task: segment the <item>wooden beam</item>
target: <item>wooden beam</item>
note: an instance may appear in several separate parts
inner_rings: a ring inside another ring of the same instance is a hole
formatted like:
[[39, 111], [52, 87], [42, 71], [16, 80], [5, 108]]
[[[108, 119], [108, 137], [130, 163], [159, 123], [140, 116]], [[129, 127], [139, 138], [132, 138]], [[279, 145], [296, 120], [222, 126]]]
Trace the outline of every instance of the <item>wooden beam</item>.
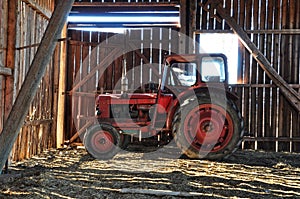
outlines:
[[[299, 35], [300, 33], [300, 29], [257, 29], [255, 30], [244, 30], [246, 33], [251, 34], [266, 34], [285, 35], [283, 34], [292, 35]], [[194, 34], [209, 33], [235, 33], [231, 30], [223, 30], [220, 29], [216, 30], [196, 30], [195, 29]]]
[[64, 143], [68, 145], [72, 143], [85, 132], [86, 132], [87, 128], [91, 126], [96, 120], [96, 117], [92, 117], [94, 118], [90, 118], [92, 119], [90, 120], [79, 130], [73, 135], [69, 141], [68, 141]]
[[[251, 54], [268, 76], [280, 89], [282, 93], [294, 108], [300, 113], [300, 95], [292, 88], [288, 84], [277, 72], [272, 66], [268, 60], [258, 48], [251, 40], [241, 26], [238, 25], [234, 18], [230, 16], [229, 11], [224, 8], [221, 0], [215, 1], [209, 0], [205, 5], [201, 4], [199, 5], [204, 6], [204, 9], [213, 12], [213, 9], [216, 9], [217, 13], [221, 16], [237, 35], [243, 44]], [[208, 9], [208, 5], [210, 5], [210, 9]]]
[[300, 34], [300, 29], [262, 29], [258, 30], [245, 30], [246, 33], [253, 34], [286, 34], [291, 35], [295, 34], [298, 35]]
[[0, 135], [0, 174], [7, 159], [20, 130], [26, 116], [29, 107], [35, 95], [41, 80], [45, 72], [47, 66], [51, 58], [56, 46], [56, 41], [59, 37], [64, 26], [68, 15], [72, 7], [74, 0], [65, 0], [63, 1], [59, 1], [49, 22], [48, 26], [42, 39], [41, 44], [37, 50], [36, 54], [28, 71], [21, 89], [20, 90], [15, 102], [9, 115], [5, 123], [1, 134]]
[[0, 66], [0, 75], [9, 76], [13, 75], [12, 74], [12, 69], [7, 67], [4, 67]]
[[[265, 84], [230, 84], [228, 85], [234, 88], [251, 88], [249, 87], [254, 88], [276, 88], [277, 86], [273, 84], [267, 84], [263, 83]], [[299, 89], [300, 87], [300, 85], [298, 84], [290, 84], [288, 85], [292, 88]]]
[[39, 5], [39, 4], [32, 0], [21, 0], [25, 3], [28, 4], [29, 8], [30, 7], [38, 13], [44, 17], [49, 20], [50, 19], [52, 14], [51, 11], [50, 11], [46, 9], [45, 9]]
[[243, 141], [252, 141], [267, 142], [271, 141], [272, 142], [280, 141], [285, 142], [300, 142], [300, 138], [295, 137], [289, 138], [291, 137], [252, 137], [244, 136], [243, 139]]
[[[16, 47], [15, 50], [24, 50], [25, 49], [38, 47], [40, 44], [41, 43], [34, 43], [36, 44], [25, 45], [27, 46]], [[67, 38], [61, 38], [57, 40], [59, 42], [66, 41], [69, 39]]]

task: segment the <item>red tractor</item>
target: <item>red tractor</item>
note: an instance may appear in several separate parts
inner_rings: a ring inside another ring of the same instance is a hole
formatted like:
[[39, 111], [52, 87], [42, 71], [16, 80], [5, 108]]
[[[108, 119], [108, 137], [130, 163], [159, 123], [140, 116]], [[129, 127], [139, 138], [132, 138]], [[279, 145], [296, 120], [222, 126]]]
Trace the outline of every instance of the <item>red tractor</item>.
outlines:
[[83, 142], [88, 152], [97, 159], [109, 159], [116, 155], [120, 149], [125, 149], [132, 140], [142, 143], [149, 143], [155, 139], [158, 146], [165, 145], [174, 140], [183, 153], [190, 158], [197, 158], [214, 160], [218, 160], [227, 157], [239, 147], [243, 134], [243, 121], [240, 113], [235, 103], [237, 98], [228, 88], [228, 81], [227, 60], [225, 55], [221, 54], [199, 54], [195, 55], [171, 55], [166, 58], [161, 80], [159, 84], [149, 82], [139, 89], [132, 93], [127, 92], [128, 85], [126, 85], [127, 81], [122, 81], [123, 91], [121, 94], [100, 94], [96, 100], [96, 114], [98, 123], [88, 128], [85, 134]]

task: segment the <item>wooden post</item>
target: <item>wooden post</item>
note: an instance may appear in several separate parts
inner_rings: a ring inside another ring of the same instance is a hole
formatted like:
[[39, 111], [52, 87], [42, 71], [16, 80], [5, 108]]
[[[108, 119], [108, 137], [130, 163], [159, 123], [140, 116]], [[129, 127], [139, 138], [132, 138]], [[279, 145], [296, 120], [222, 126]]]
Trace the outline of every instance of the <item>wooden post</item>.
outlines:
[[[7, 50], [6, 67], [10, 69], [11, 70], [13, 70], [15, 65], [15, 58], [16, 34], [17, 10], [17, 0], [12, 0], [8, 2], [8, 17], [7, 38]], [[11, 110], [13, 102], [14, 88], [14, 80], [13, 75], [11, 76], [7, 76], [5, 82], [5, 94], [4, 109], [5, 107], [4, 114], [4, 121], [6, 120]]]
[[34, 97], [47, 66], [51, 58], [56, 46], [56, 42], [60, 36], [61, 32], [66, 21], [67, 16], [71, 9], [74, 2], [74, 0], [66, 0], [64, 1], [58, 1], [58, 2], [52, 16], [40, 45], [33, 60], [30, 68], [26, 76], [23, 84], [18, 95], [10, 113], [5, 123], [1, 134], [0, 135], [0, 174], [2, 171], [2, 169], [9, 154], [17, 137], [23, 123], [29, 107]]
[[218, 14], [224, 19], [225, 19], [227, 23], [233, 30], [237, 35], [243, 44], [248, 50], [259, 64], [261, 67], [269, 77], [280, 89], [282, 93], [295, 109], [299, 112], [300, 112], [300, 96], [294, 89], [289, 86], [287, 82], [283, 79], [271, 65], [269, 61], [250, 39], [245, 31], [238, 25], [234, 19], [234, 18], [229, 15], [227, 10], [223, 8], [222, 3], [222, 1], [215, 1], [209, 0], [205, 6], [205, 7], [209, 4], [211, 4], [211, 9], [216, 9]]
[[[53, 110], [58, 112], [57, 113], [57, 117], [56, 136], [56, 146], [57, 148], [61, 148], [63, 143], [64, 143], [65, 120], [64, 121], [65, 115], [65, 95], [62, 93], [65, 93], [66, 89], [66, 76], [67, 68], [66, 64], [67, 60], [66, 54], [67, 48], [67, 41], [65, 41], [61, 43], [60, 56], [59, 79], [58, 92], [58, 103], [57, 110]], [[67, 36], [67, 27], [65, 26], [62, 32], [62, 38], [66, 38]]]
[[183, 54], [190, 53], [194, 53], [195, 50], [193, 40], [194, 35], [194, 31], [196, 28], [196, 1], [194, 0], [180, 0], [180, 6], [181, 4], [180, 11], [180, 33], [185, 36], [183, 36], [179, 37], [179, 53]]
[[[15, 64], [15, 59], [16, 33], [17, 11], [17, 0], [10, 0], [12, 1], [8, 1], [8, 5], [7, 32], [7, 46], [6, 65], [4, 69], [3, 67], [2, 73], [3, 71], [5, 75], [5, 70], [10, 70], [11, 74], [14, 68]], [[14, 91], [15, 93], [14, 84], [14, 80], [13, 75], [9, 74], [6, 73], [5, 82], [3, 87], [4, 91], [4, 101], [2, 101], [0, 103], [3, 103], [4, 111], [2, 110], [4, 115], [3, 119], [3, 123], [0, 130], [3, 130], [6, 121], [11, 110], [14, 98]], [[3, 167], [5, 164], [5, 168], [7, 171], [8, 166], [9, 152], [5, 158], [6, 159], [4, 159], [0, 161], [4, 163], [0, 165], [0, 175], [2, 172]], [[0, 79], [1, 83], [4, 78], [2, 77], [1, 77]], [[1, 132], [0, 135], [1, 137]], [[2, 100], [2, 96], [1, 99]]]

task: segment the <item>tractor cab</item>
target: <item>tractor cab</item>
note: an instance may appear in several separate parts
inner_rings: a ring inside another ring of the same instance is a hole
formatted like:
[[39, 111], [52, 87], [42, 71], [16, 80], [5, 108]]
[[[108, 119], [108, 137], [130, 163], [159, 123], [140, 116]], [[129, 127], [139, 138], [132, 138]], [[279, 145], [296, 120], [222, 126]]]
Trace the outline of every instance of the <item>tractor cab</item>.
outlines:
[[223, 84], [228, 84], [227, 59], [224, 54], [199, 54], [197, 55], [171, 55], [166, 58], [166, 62], [162, 78], [161, 89], [164, 91], [166, 87], [169, 88], [177, 87], [181, 91], [186, 89], [186, 87], [192, 87], [203, 86], [208, 83]]
[[[195, 94], [195, 92], [203, 92], [201, 91], [195, 91], [198, 89], [216, 88], [220, 88], [224, 90], [228, 83], [227, 57], [223, 54], [218, 54], [199, 54], [177, 55], [171, 55], [166, 57], [160, 86], [159, 91], [157, 96], [159, 105], [165, 108], [165, 112], [171, 112], [170, 107], [174, 106], [178, 106], [179, 101], [185, 97], [191, 95]], [[170, 102], [173, 105], [169, 105]]]

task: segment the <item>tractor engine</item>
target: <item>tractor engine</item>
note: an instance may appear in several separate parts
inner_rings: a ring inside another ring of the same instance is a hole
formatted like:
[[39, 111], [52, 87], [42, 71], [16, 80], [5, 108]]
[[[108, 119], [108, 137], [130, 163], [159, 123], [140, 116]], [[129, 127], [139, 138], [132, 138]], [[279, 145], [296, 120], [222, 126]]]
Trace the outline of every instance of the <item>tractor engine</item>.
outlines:
[[131, 119], [135, 121], [150, 121], [149, 112], [151, 105], [145, 105], [133, 104], [125, 105], [115, 104], [111, 104], [110, 109], [111, 110], [110, 113], [113, 118], [118, 118]]
[[127, 122], [125, 121], [132, 122], [139, 122], [139, 124], [142, 122], [148, 123], [151, 119], [150, 112], [151, 108], [156, 102], [156, 94], [150, 93], [137, 93], [133, 94], [129, 94], [125, 96], [121, 94], [103, 94], [99, 95], [96, 101], [96, 114], [99, 119], [109, 119], [113, 120], [114, 119], [120, 121]]

